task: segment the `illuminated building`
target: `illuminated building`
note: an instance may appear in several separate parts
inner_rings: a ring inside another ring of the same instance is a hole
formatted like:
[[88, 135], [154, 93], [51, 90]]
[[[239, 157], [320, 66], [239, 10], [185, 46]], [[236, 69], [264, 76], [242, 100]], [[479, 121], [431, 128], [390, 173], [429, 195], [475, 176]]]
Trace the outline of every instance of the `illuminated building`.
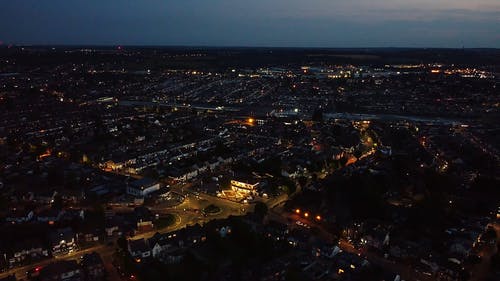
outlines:
[[243, 194], [251, 194], [255, 192], [260, 183], [259, 182], [253, 183], [249, 183], [233, 180], [231, 180], [231, 189], [236, 192]]

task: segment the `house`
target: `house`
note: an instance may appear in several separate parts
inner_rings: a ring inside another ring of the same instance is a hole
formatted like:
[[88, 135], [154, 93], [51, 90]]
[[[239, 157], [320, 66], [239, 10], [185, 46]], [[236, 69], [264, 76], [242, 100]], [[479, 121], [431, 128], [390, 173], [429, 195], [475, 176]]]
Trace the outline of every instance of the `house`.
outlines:
[[107, 236], [120, 236], [124, 234], [131, 233], [134, 231], [135, 226], [130, 224], [124, 217], [117, 215], [113, 216], [113, 217], [106, 219], [105, 224], [105, 232]]
[[40, 270], [40, 274], [39, 279], [41, 281], [83, 281], [83, 275], [80, 267], [75, 260], [70, 260], [68, 261], [59, 261], [48, 265]]
[[59, 215], [59, 220], [62, 221], [84, 220], [85, 218], [85, 211], [83, 210], [78, 210], [73, 209], [69, 210], [62, 210]]
[[133, 240], [128, 240], [128, 251], [131, 256], [137, 260], [139, 260], [143, 258], [147, 258], [151, 256], [151, 250], [145, 239], [141, 238], [143, 239]]
[[198, 228], [196, 227], [189, 229], [183, 229], [179, 231], [173, 233], [165, 234], [161, 234], [157, 233], [147, 241], [151, 248], [151, 252], [153, 257], [167, 264], [172, 264], [179, 263], [184, 257], [186, 252], [187, 246], [204, 241], [206, 238], [198, 232]]
[[89, 254], [85, 254], [81, 259], [81, 263], [80, 264], [83, 270], [83, 272], [86, 278], [86, 280], [103, 280], [105, 279], [105, 275], [106, 273], [103, 261], [99, 254], [95, 252], [93, 252]]
[[166, 264], [177, 264], [181, 262], [185, 255], [185, 251], [182, 249], [176, 249], [163, 256], [160, 260]]
[[208, 162], [208, 166], [211, 171], [214, 171], [217, 167], [219, 164], [219, 160], [217, 159], [212, 159]]
[[41, 192], [43, 193], [35, 194], [34, 197], [34, 201], [38, 203], [45, 204], [47, 205], [52, 203], [55, 198], [57, 194], [57, 192]]
[[163, 253], [174, 247], [173, 241], [170, 241], [173, 239], [169, 239], [168, 236], [159, 234], [160, 233], [155, 233], [155, 235], [149, 239], [148, 240], [148, 244], [150, 245], [153, 257], [156, 258], [160, 257]]
[[180, 232], [178, 235], [179, 240], [180, 238], [184, 237], [185, 243], [186, 246], [190, 246], [198, 243], [203, 242], [206, 240], [206, 236], [202, 226], [198, 224], [191, 226], [187, 226], [182, 234], [182, 236]]
[[101, 230], [99, 229], [94, 228], [90, 228], [90, 225], [83, 230], [79, 231], [76, 235], [76, 237], [79, 242], [83, 241], [84, 242], [96, 242], [100, 240]]
[[336, 268], [336, 272], [352, 272], [362, 267], [369, 265], [369, 262], [362, 257], [352, 253], [350, 253], [343, 251], [335, 255], [335, 260], [334, 267]]
[[224, 159], [221, 157], [216, 158], [218, 159], [220, 165], [226, 165], [232, 163], [233, 161], [232, 157], [227, 157], [229, 158]]
[[144, 197], [151, 193], [160, 189], [160, 184], [157, 182], [151, 179], [147, 178], [143, 178], [143, 179], [133, 181], [133, 182], [127, 184], [126, 193], [138, 197]]
[[106, 224], [105, 231], [107, 236], [112, 236], [116, 235], [118, 236], [122, 235], [122, 232], [121, 232], [118, 224], [115, 224], [106, 222]]
[[153, 230], [154, 228], [154, 226], [152, 220], [142, 220], [142, 219], [137, 222], [137, 232], [140, 233], [148, 232]]
[[180, 182], [186, 180], [186, 176], [185, 176], [184, 172], [174, 167], [171, 167], [169, 171], [167, 171], [167, 173], [169, 180], [173, 183]]
[[151, 244], [154, 245], [151, 247], [152, 251], [152, 255], [154, 258], [158, 258], [159, 257], [166, 251], [172, 247], [172, 245], [165, 240], [159, 240], [161, 241], [157, 241], [155, 244]]
[[221, 238], [224, 238], [229, 235], [232, 231], [231, 227], [229, 226], [224, 226], [219, 229], [219, 234]]
[[153, 222], [153, 216], [151, 212], [148, 208], [144, 207], [136, 207], [134, 210], [134, 224], [135, 222], [137, 232], [143, 232], [152, 231], [154, 227]]
[[189, 246], [206, 240], [205, 235], [201, 231], [201, 226], [191, 226], [172, 233], [165, 234], [161, 234], [157, 233], [147, 241], [151, 247], [153, 256], [155, 257], [159, 257], [162, 259], [167, 258], [172, 255], [176, 256], [177, 255], [185, 250]]
[[193, 166], [187, 167], [181, 169], [175, 168], [172, 167], [167, 173], [169, 180], [173, 183], [186, 181], [197, 177], [201, 173], [199, 169], [206, 169], [206, 167], [202, 168], [197, 167], [199, 166], [194, 165]]
[[208, 170], [208, 166], [206, 165], [198, 166], [200, 165], [196, 164], [192, 166], [193, 169], [197, 171], [198, 174], [201, 174], [207, 171]]
[[37, 214], [37, 221], [42, 222], [53, 223], [59, 221], [61, 217], [62, 213], [62, 212], [59, 211], [54, 209], [46, 209]]
[[15, 223], [22, 223], [30, 221], [33, 219], [34, 215], [33, 211], [29, 210], [26, 210], [14, 209], [7, 214], [5, 220], [6, 222]]
[[[390, 232], [387, 226], [381, 225], [379, 224], [375, 226], [370, 227], [369, 222], [361, 228], [365, 229], [364, 233], [361, 237], [360, 242], [365, 245], [373, 248], [381, 250], [385, 247], [390, 245]], [[353, 238], [355, 237], [350, 237]]]
[[25, 261], [29, 259], [31, 260], [44, 258], [49, 256], [49, 252], [42, 242], [36, 239], [30, 239], [26, 240], [21, 240], [17, 243], [14, 243], [10, 248], [9, 253], [5, 253], [5, 257], [8, 261], [9, 266], [15, 266], [21, 264]]
[[184, 180], [189, 180], [197, 177], [199, 173], [197, 169], [195, 168], [190, 168], [185, 171], [185, 173], [182, 178], [186, 179]]
[[75, 240], [75, 236], [71, 228], [67, 228], [59, 229], [49, 235], [50, 246], [53, 255], [57, 255], [69, 253], [73, 252], [77, 247]]

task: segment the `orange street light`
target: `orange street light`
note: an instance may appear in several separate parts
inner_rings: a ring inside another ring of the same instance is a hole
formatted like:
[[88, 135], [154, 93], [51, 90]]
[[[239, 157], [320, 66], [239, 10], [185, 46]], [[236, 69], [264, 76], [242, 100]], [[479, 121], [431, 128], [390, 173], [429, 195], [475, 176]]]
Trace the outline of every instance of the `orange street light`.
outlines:
[[309, 213], [305, 212], [307, 213], [304, 213], [304, 217], [307, 217], [305, 218], [309, 217]]
[[319, 215], [317, 215], [316, 218], [316, 220], [320, 221], [321, 220], [321, 216]]
[[300, 212], [300, 209], [296, 209], [295, 212], [295, 213], [300, 214], [301, 210]]

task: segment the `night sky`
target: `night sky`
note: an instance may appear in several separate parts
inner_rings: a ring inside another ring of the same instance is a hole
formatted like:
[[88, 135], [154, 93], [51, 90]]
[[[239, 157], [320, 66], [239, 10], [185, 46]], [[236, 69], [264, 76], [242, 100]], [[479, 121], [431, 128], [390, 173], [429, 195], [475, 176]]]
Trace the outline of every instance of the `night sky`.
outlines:
[[495, 47], [500, 47], [500, 0], [252, 0], [78, 0], [0, 0], [0, 42], [19, 44], [158, 45], [251, 46], [304, 47]]

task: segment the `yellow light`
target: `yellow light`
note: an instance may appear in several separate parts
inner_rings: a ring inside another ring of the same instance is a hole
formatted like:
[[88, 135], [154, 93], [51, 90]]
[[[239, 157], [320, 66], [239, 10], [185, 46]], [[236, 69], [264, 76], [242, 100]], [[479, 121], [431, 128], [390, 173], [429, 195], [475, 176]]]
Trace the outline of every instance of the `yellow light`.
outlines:
[[338, 274], [340, 274], [344, 273], [344, 270], [342, 269], [338, 269]]
[[357, 268], [352, 264], [349, 266], [353, 269]]
[[316, 220], [320, 221], [321, 220], [321, 216], [319, 215], [317, 215], [316, 218]]
[[140, 257], [139, 259], [138, 257], [135, 261], [138, 263], [142, 262], [141, 261]]
[[300, 214], [301, 210], [300, 212], [300, 209], [296, 209], [295, 212], [295, 213]]
[[307, 213], [304, 213], [304, 215], [306, 218], [309, 217], [309, 213], [305, 212]]
[[250, 123], [254, 123], [255, 121], [253, 118], [249, 118], [248, 121]]

